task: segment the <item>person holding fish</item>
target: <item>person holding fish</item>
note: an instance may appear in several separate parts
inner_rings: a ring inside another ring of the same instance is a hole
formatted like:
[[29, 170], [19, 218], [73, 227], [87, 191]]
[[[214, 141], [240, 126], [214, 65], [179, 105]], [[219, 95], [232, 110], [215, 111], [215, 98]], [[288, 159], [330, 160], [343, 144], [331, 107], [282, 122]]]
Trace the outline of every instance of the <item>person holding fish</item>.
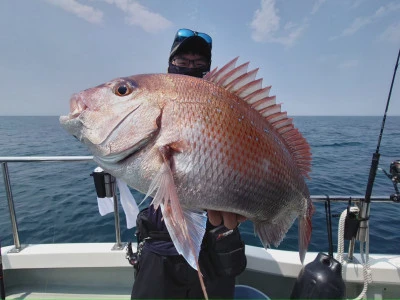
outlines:
[[[164, 221], [160, 207], [156, 209], [151, 204], [150, 207], [144, 210], [139, 214], [137, 224], [138, 248], [137, 259], [135, 267], [135, 280], [131, 295], [131, 299], [150, 298], [204, 298], [197, 271], [179, 254], [173, 243]], [[234, 294], [235, 276], [239, 275], [246, 268], [246, 259], [244, 251], [244, 244], [241, 239], [237, 225], [247, 219], [239, 214], [209, 210], [206, 231], [201, 246], [199, 258], [199, 264], [209, 298], [233, 298]], [[168, 73], [186, 75], [201, 78], [210, 71], [211, 59], [212, 40], [210, 36], [204, 33], [193, 31], [189, 29], [181, 29], [177, 31], [170, 53]]]

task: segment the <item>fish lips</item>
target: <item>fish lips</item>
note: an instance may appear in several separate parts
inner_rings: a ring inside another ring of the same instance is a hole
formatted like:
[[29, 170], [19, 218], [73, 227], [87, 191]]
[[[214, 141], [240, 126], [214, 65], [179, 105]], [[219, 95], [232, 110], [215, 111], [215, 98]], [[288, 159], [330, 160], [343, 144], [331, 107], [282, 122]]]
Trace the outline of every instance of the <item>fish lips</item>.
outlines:
[[62, 127], [68, 132], [79, 140], [81, 140], [82, 139], [78, 136], [80, 131], [81, 131], [82, 123], [78, 118], [81, 114], [84, 111], [88, 108], [80, 94], [73, 94], [71, 98], [70, 99], [70, 112], [68, 115], [64, 116], [60, 116], [59, 120]]
[[69, 101], [70, 107], [70, 112], [68, 116], [61, 116], [60, 119], [60, 123], [61, 121], [61, 117], [63, 122], [65, 122], [68, 120], [72, 120], [80, 116], [80, 114], [88, 108], [80, 93], [79, 93], [71, 95], [70, 102]]

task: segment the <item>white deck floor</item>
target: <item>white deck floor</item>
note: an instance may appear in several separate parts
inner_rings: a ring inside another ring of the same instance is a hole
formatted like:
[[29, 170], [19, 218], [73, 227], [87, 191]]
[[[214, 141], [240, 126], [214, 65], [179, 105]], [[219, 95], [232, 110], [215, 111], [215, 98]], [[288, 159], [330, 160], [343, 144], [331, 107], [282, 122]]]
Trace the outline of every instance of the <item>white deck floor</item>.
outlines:
[[[94, 244], [71, 244], [31, 245], [19, 253], [8, 253], [13, 247], [9, 246], [2, 249], [3, 262], [7, 299], [129, 299], [133, 282], [133, 270], [125, 258], [125, 250], [111, 251], [113, 243], [96, 243]], [[237, 278], [237, 284], [247, 284], [260, 290], [272, 298], [289, 298], [294, 282], [301, 268], [298, 253], [289, 251], [269, 250], [251, 246], [246, 246], [246, 254], [248, 259], [247, 270]], [[369, 288], [369, 298], [376, 299], [400, 297], [400, 256], [371, 255], [372, 274], [373, 282]], [[344, 278], [347, 283], [347, 298], [354, 298], [361, 292], [363, 282], [361, 265], [351, 264], [345, 268]], [[316, 258], [316, 253], [307, 253], [305, 264]], [[153, 288], [149, 282], [149, 288]]]

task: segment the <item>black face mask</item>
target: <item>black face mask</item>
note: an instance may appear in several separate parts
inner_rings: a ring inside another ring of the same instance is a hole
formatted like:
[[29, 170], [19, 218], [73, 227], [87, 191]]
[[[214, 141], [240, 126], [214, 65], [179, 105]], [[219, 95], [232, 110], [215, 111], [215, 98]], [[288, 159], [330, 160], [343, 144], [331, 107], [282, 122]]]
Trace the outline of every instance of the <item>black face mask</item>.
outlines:
[[198, 68], [181, 67], [174, 65], [171, 63], [169, 63], [168, 72], [168, 73], [177, 74], [187, 75], [189, 76], [201, 78], [210, 70], [209, 66]]

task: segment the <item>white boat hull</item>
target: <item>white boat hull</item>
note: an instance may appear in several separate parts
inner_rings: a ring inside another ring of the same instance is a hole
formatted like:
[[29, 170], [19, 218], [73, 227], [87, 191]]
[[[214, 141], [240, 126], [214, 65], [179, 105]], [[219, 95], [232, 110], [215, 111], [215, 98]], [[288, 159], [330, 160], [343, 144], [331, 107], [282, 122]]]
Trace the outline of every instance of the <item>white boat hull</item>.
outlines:
[[[53, 298], [98, 298], [129, 299], [133, 281], [133, 269], [125, 257], [125, 250], [112, 250], [113, 243], [78, 243], [76, 244], [48, 244], [30, 245], [18, 253], [10, 253], [14, 246], [7, 246], [2, 249], [3, 265], [7, 299]], [[273, 299], [278, 298], [289, 298], [294, 283], [302, 267], [297, 252], [277, 250], [266, 250], [262, 248], [246, 245], [246, 253], [248, 261], [246, 271], [237, 278], [237, 284], [249, 285], [258, 289]], [[369, 285], [367, 295], [368, 299], [383, 299], [400, 297], [400, 255], [370, 255], [372, 281]], [[346, 298], [356, 298], [363, 288], [363, 276], [362, 267], [359, 263], [344, 265], [343, 272], [343, 278], [346, 283]], [[305, 263], [313, 261], [318, 253], [307, 253]]]

